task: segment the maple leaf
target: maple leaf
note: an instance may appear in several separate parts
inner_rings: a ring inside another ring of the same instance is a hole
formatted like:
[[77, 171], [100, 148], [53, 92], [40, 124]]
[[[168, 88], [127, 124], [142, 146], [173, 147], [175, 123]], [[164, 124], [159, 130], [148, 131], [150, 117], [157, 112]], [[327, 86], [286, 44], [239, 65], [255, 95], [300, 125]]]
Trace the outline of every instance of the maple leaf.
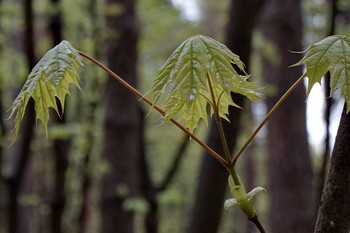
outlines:
[[331, 77], [330, 81], [331, 95], [337, 90], [341, 90], [341, 94], [344, 98], [347, 105], [347, 113], [350, 109], [350, 40], [348, 37], [341, 35], [333, 35], [335, 36], [330, 36], [318, 42], [311, 45], [305, 50], [306, 54], [300, 61], [293, 66], [305, 64], [306, 66], [306, 71], [305, 76], [308, 77], [308, 94], [309, 94], [314, 84], [319, 83], [326, 72], [329, 71]]
[[80, 88], [78, 81], [79, 79], [79, 67], [83, 65], [82, 59], [77, 50], [73, 48], [71, 44], [67, 41], [62, 41], [62, 42], [47, 52], [32, 70], [20, 92], [12, 104], [10, 118], [15, 114], [16, 114], [14, 122], [15, 122], [14, 129], [15, 134], [14, 139], [15, 140], [18, 134], [19, 128], [25, 112], [26, 107], [30, 98], [33, 98], [35, 105], [36, 118], [41, 121], [47, 135], [47, 123], [49, 119], [49, 109], [50, 107], [56, 110], [57, 114], [60, 114], [57, 105], [56, 96], [63, 109], [64, 109], [65, 96], [70, 93], [69, 90], [70, 83]]
[[[226, 46], [211, 38], [201, 35], [197, 35], [191, 37], [182, 43], [172, 54], [160, 70], [151, 91], [151, 97], [155, 103], [160, 102], [162, 107], [166, 113], [163, 120], [168, 120], [176, 116], [179, 120], [183, 119], [187, 128], [192, 132], [198, 125], [198, 123], [202, 118], [207, 124], [209, 115], [207, 109], [208, 105], [212, 107], [211, 96], [214, 96], [217, 103], [220, 117], [227, 119], [228, 109], [229, 105], [239, 107], [231, 100], [231, 92], [238, 93], [243, 95], [251, 99], [255, 99], [262, 96], [256, 91], [259, 89], [254, 83], [248, 81], [249, 77], [244, 70], [244, 65], [237, 55], [230, 51]], [[240, 75], [234, 68], [232, 64], [236, 66], [245, 75]], [[208, 82], [212, 85], [213, 89], [209, 89]]]

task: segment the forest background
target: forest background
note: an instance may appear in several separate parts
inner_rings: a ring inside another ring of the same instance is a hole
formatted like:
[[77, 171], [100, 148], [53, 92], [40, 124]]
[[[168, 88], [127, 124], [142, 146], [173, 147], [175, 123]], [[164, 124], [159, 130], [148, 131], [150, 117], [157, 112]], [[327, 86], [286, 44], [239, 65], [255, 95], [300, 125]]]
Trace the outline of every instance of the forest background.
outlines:
[[[227, 173], [219, 163], [208, 156], [192, 141], [170, 124], [160, 124], [158, 115], [97, 68], [86, 62], [81, 75], [82, 91], [73, 89], [66, 101], [66, 110], [61, 117], [52, 116], [47, 139], [41, 125], [35, 123], [33, 103], [29, 106], [17, 141], [11, 146], [12, 121], [7, 120], [11, 103], [21, 88], [30, 70], [47, 50], [64, 39], [72, 43], [74, 47], [93, 56], [109, 66], [112, 70], [145, 93], [150, 89], [157, 71], [176, 47], [191, 35], [202, 34], [210, 36], [224, 43], [244, 61], [254, 81], [264, 86], [265, 100], [245, 103], [240, 96], [233, 96], [235, 102], [243, 106], [243, 110], [230, 109], [231, 124], [225, 123], [231, 150], [242, 143], [255, 125], [283, 92], [300, 76], [303, 68], [287, 68], [299, 60], [302, 55], [290, 51], [301, 51], [309, 44], [335, 33], [349, 35], [350, 3], [345, 0], [314, 0], [310, 1], [284, 0], [234, 0], [228, 1], [198, 0], [186, 10], [170, 0], [0, 0], [0, 233], [49, 232], [55, 233], [70, 232], [127, 232], [146, 233], [168, 232], [207, 233], [255, 232], [254, 226], [247, 222], [239, 209], [224, 213], [223, 202], [227, 196]], [[332, 114], [342, 103], [336, 98], [328, 98], [329, 88], [321, 86], [315, 101], [305, 102], [305, 89], [300, 88], [257, 137], [238, 167], [250, 189], [256, 185], [266, 187], [267, 193], [256, 198], [258, 213], [268, 232], [301, 233], [311, 232], [315, 223], [325, 172], [333, 141], [330, 129], [336, 129], [339, 121]], [[217, 130], [209, 124], [209, 129], [204, 124], [195, 132], [219, 152]], [[319, 116], [311, 116], [319, 106]], [[319, 138], [316, 144], [311, 134]]]

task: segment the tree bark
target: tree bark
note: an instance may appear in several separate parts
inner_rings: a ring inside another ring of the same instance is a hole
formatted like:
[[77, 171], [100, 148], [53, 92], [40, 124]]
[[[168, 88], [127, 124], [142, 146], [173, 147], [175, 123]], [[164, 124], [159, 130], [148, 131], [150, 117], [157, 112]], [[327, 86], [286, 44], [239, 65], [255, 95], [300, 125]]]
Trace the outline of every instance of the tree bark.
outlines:
[[[63, 232], [62, 225], [62, 221], [65, 204], [66, 203], [65, 190], [66, 177], [65, 177], [68, 164], [68, 160], [67, 156], [69, 151], [70, 144], [68, 139], [54, 139], [53, 143], [53, 147], [54, 173], [54, 183], [52, 193], [51, 192], [49, 207], [50, 205], [50, 214], [49, 223], [50, 221], [49, 231], [52, 233], [59, 233]], [[51, 21], [49, 27], [51, 32], [54, 45], [59, 44], [62, 40], [62, 23], [60, 10], [59, 5], [59, 0], [51, 0], [53, 6], [57, 9], [51, 17]], [[52, 121], [60, 125], [65, 124], [66, 120], [65, 116], [63, 115], [59, 117], [55, 114]], [[59, 112], [63, 113], [60, 103], [56, 100], [57, 104], [59, 107]]]
[[[217, 232], [219, 227], [225, 194], [226, 190], [228, 173], [223, 167], [208, 154], [204, 152], [194, 204], [190, 221], [186, 233], [213, 233]], [[258, 13], [262, 1], [258, 0], [235, 0], [231, 2], [229, 23], [227, 29], [227, 34], [226, 45], [235, 53], [240, 56], [241, 60], [249, 67], [251, 47], [252, 35], [255, 23], [256, 16]], [[229, 147], [232, 153], [236, 143], [240, 122], [241, 110], [231, 107], [229, 114], [230, 123], [223, 121]], [[221, 154], [223, 154], [222, 150], [222, 146], [217, 128], [214, 126], [210, 129], [208, 141], [210, 147]], [[243, 107], [243, 97], [239, 95], [233, 95], [234, 102]]]
[[[140, 151], [139, 139], [140, 127], [139, 117], [140, 111], [138, 104], [137, 98], [113, 79], [109, 77], [106, 87], [105, 99], [104, 142], [103, 156], [107, 163], [110, 167], [110, 171], [102, 179], [101, 206], [102, 226], [102, 232], [107, 233], [111, 232], [126, 233], [133, 232], [133, 213], [129, 210], [123, 209], [123, 204], [126, 199], [137, 192], [138, 182], [138, 175], [137, 164]], [[106, 12], [107, 37], [106, 41], [108, 66], [132, 85], [136, 87], [137, 81], [136, 69], [137, 55], [137, 48], [138, 32], [135, 13], [136, 0], [107, 0], [106, 4], [106, 8], [111, 10]]]
[[[16, 233], [20, 231], [21, 227], [21, 223], [19, 217], [20, 212], [18, 200], [19, 193], [23, 182], [25, 171], [30, 160], [30, 145], [32, 141], [34, 133], [35, 114], [34, 107], [34, 103], [31, 99], [28, 103], [25, 115], [22, 121], [22, 127], [20, 130], [17, 141], [12, 146], [13, 150], [10, 152], [11, 162], [13, 162], [11, 172], [8, 176], [4, 178], [7, 191], [7, 205], [6, 209], [7, 215], [7, 233]], [[29, 70], [33, 68], [36, 62], [34, 53], [33, 26], [33, 15], [32, 0], [24, 0], [25, 31], [25, 40], [23, 41], [28, 67]]]
[[[96, 99], [89, 101], [86, 109], [85, 120], [87, 124], [92, 126], [87, 131], [84, 136], [88, 146], [85, 148], [83, 160], [83, 164], [81, 172], [82, 176], [81, 180], [82, 184], [81, 194], [82, 198], [82, 203], [80, 208], [78, 217], [79, 233], [88, 233], [93, 225], [91, 220], [96, 208], [94, 204], [95, 199], [92, 194], [96, 185], [93, 173], [91, 170], [94, 162], [94, 149], [96, 142], [95, 127], [93, 127], [98, 121], [98, 116], [96, 113], [99, 107], [100, 98], [101, 88], [103, 91], [103, 84], [98, 80], [101, 78], [97, 69], [93, 69], [89, 77], [93, 79], [89, 84], [89, 90], [95, 93]], [[92, 26], [92, 30], [90, 31], [88, 36], [93, 40], [93, 47], [92, 54], [96, 59], [100, 59], [102, 50], [101, 41], [101, 34], [102, 29], [99, 20], [100, 16], [99, 11], [99, 1], [95, 0], [89, 0], [87, 5], [88, 9], [88, 16], [90, 19]]]
[[343, 112], [341, 118], [331, 159], [329, 172], [327, 178], [323, 192], [314, 233], [348, 233], [350, 230], [350, 185], [350, 114], [346, 114], [346, 106], [344, 106]]
[[[307, 233], [312, 231], [314, 219], [314, 201], [312, 181], [313, 176], [310, 156], [308, 150], [308, 143], [306, 125], [305, 89], [301, 86], [295, 90], [275, 113], [268, 122], [268, 146], [268, 191], [270, 199], [270, 212], [269, 216], [270, 224], [271, 233]], [[301, 53], [291, 53], [290, 51], [302, 51], [302, 26], [300, 4], [300, 0], [268, 0], [265, 6], [262, 23], [263, 32], [267, 39], [272, 45], [274, 50], [275, 56], [264, 59], [263, 75], [267, 83], [276, 87], [276, 95], [267, 99], [266, 102], [269, 110], [276, 103], [278, 99], [292, 84], [302, 74], [302, 68], [287, 68], [301, 59]]]
[[5, 198], [4, 197], [4, 193], [3, 167], [3, 157], [4, 145], [3, 141], [4, 141], [7, 130], [5, 124], [3, 115], [2, 92], [1, 87], [0, 90], [0, 224], [1, 226], [5, 225], [4, 218], [5, 214], [4, 213], [4, 207], [5, 201], [4, 203]]

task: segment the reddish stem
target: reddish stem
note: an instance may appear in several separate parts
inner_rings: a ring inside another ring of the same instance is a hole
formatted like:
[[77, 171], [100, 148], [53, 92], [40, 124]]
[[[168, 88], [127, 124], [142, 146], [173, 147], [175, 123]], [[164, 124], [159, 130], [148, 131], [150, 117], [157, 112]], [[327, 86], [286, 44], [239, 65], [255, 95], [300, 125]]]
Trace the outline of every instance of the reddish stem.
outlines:
[[[160, 108], [156, 105], [150, 100], [137, 90], [124, 80], [104, 65], [95, 59], [84, 53], [79, 51], [79, 54], [97, 65], [105, 71], [112, 77], [142, 100], [152, 107], [164, 116], [166, 115], [166, 112]], [[229, 162], [224, 159], [206, 144], [193, 134], [186, 128], [177, 121], [171, 117], [170, 121], [173, 123], [201, 146], [225, 167], [229, 167]]]

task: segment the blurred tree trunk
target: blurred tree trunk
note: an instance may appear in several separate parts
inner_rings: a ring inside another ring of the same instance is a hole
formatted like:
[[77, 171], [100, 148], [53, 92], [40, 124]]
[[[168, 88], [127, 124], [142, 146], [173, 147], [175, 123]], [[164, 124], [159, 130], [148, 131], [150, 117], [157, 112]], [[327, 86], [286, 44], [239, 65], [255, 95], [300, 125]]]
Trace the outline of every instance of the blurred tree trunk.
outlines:
[[[126, 210], [123, 206], [124, 200], [137, 192], [138, 180], [138, 175], [137, 164], [140, 151], [139, 139], [140, 127], [139, 117], [140, 111], [138, 104], [137, 98], [113, 79], [109, 78], [106, 85], [104, 131], [104, 144], [103, 155], [110, 169], [106, 175], [102, 178], [101, 207], [101, 214], [102, 220], [101, 224], [103, 233], [117, 232], [121, 233], [134, 232], [133, 227], [133, 214], [131, 210]], [[107, 0], [106, 5], [106, 13], [107, 37], [106, 41], [108, 66], [119, 75], [132, 85], [136, 87], [137, 81], [136, 67], [137, 57], [137, 48], [138, 32], [135, 11], [136, 0]]]
[[[90, 100], [86, 109], [85, 120], [90, 127], [86, 132], [84, 136], [88, 146], [85, 148], [83, 160], [82, 175], [82, 190], [81, 188], [82, 203], [79, 212], [78, 220], [79, 228], [78, 232], [83, 233], [90, 232], [92, 225], [93, 212], [95, 207], [93, 203], [94, 199], [92, 194], [94, 190], [94, 180], [93, 173], [91, 170], [91, 166], [93, 166], [93, 149], [96, 144], [95, 128], [94, 126], [98, 120], [96, 112], [98, 109], [100, 98], [101, 88], [104, 89], [99, 80], [100, 76], [96, 69], [93, 69], [90, 77], [91, 79], [89, 91], [95, 93], [96, 99]], [[88, 36], [93, 40], [93, 57], [100, 59], [101, 57], [101, 40], [101, 25], [99, 20], [100, 16], [98, 13], [99, 9], [99, 0], [88, 0], [88, 15], [92, 25], [92, 29]]]
[[[313, 177], [312, 168], [308, 147], [308, 143], [306, 127], [306, 121], [305, 90], [301, 84], [273, 115], [268, 124], [268, 190], [270, 197], [270, 227], [272, 233], [308, 233], [312, 231], [314, 219], [314, 200], [312, 180]], [[292, 53], [289, 51], [302, 51], [302, 25], [300, 5], [300, 0], [268, 0], [265, 6], [262, 24], [263, 32], [269, 42], [273, 45], [275, 57], [265, 58], [263, 70], [264, 77], [267, 83], [276, 87], [276, 92], [273, 96], [268, 98], [266, 102], [269, 110], [276, 103], [278, 99], [292, 84], [302, 73], [302, 67], [298, 68], [287, 68], [301, 59], [301, 53]]]
[[[6, 210], [8, 219], [7, 232], [10, 233], [16, 233], [20, 231], [21, 227], [21, 222], [19, 218], [20, 213], [18, 199], [24, 177], [25, 171], [30, 160], [30, 147], [33, 137], [35, 118], [34, 104], [32, 100], [30, 100], [27, 107], [25, 115], [22, 121], [21, 128], [16, 143], [11, 147], [13, 148], [10, 153], [11, 171], [9, 175], [5, 179], [7, 191], [7, 208]], [[33, 17], [32, 0], [24, 0], [23, 6], [25, 21], [25, 34], [23, 42], [25, 51], [25, 55], [27, 59], [28, 69], [32, 69], [36, 63], [35, 58], [34, 51], [33, 28]]]
[[[53, 143], [53, 147], [54, 173], [54, 183], [52, 192], [50, 196], [50, 202], [49, 204], [50, 208], [49, 231], [52, 233], [62, 233], [62, 220], [64, 208], [66, 202], [65, 191], [65, 186], [66, 180], [65, 176], [68, 165], [68, 161], [67, 157], [69, 150], [69, 143], [68, 139], [54, 139]], [[51, 20], [49, 26], [51, 32], [52, 38], [54, 45], [59, 44], [62, 40], [62, 27], [60, 7], [59, 8], [60, 0], [51, 0], [52, 5], [56, 9], [51, 17]], [[66, 123], [65, 114], [59, 117], [56, 113], [53, 118], [53, 122], [61, 125]], [[56, 101], [59, 107], [61, 108], [59, 101]], [[63, 112], [62, 109], [59, 109], [61, 114]]]
[[[2, 90], [3, 86], [0, 86], [0, 226], [4, 226], [5, 225], [4, 218], [4, 206], [5, 202], [3, 184], [3, 166], [4, 144], [5, 135], [7, 134], [7, 131], [4, 120], [5, 118], [3, 115], [4, 111], [3, 106], [3, 95]], [[2, 4], [2, 0], [0, 0], [0, 8]], [[0, 46], [0, 53], [2, 53], [2, 49]], [[4, 78], [5, 77], [0, 76], [0, 80]], [[0, 227], [0, 229], [1, 231], [1, 227]], [[1, 27], [0, 30], [1, 32]]]
[[[217, 233], [220, 222], [224, 198], [226, 191], [228, 173], [219, 163], [206, 153], [204, 153], [200, 173], [195, 199], [190, 221], [186, 233]], [[240, 56], [241, 60], [249, 67], [252, 36], [256, 18], [262, 1], [258, 0], [233, 0], [231, 3], [229, 21], [227, 31], [226, 45], [235, 53]], [[231, 152], [234, 148], [236, 143], [240, 121], [241, 110], [236, 108], [230, 108], [229, 116], [231, 123], [224, 121], [224, 127]], [[221, 141], [216, 127], [214, 123], [210, 130], [208, 140], [209, 146], [220, 154], [223, 154]], [[243, 106], [243, 97], [238, 95], [233, 95], [233, 99], [239, 106]]]
[[5, 202], [3, 185], [3, 159], [4, 143], [5, 136], [7, 132], [6, 127], [4, 121], [3, 111], [2, 92], [2, 91], [0, 86], [0, 226], [2, 226], [5, 224], [4, 219], [4, 206]]
[[350, 230], [350, 175], [350, 114], [346, 114], [346, 107], [344, 104], [344, 107], [332, 155], [330, 162], [330, 168], [324, 188], [315, 228], [313, 233], [348, 233]]

